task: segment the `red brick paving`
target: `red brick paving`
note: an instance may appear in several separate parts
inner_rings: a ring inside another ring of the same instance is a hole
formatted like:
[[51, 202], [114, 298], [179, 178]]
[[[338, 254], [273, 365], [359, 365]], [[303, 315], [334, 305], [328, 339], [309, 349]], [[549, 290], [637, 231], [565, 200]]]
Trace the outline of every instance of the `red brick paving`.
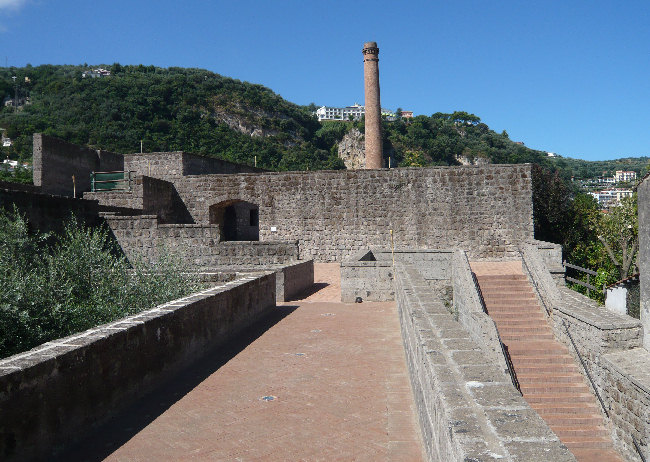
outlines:
[[[302, 301], [286, 303], [298, 307], [177, 401], [108, 457], [108, 461], [193, 460], [256, 461], [421, 461], [423, 453], [405, 361], [396, 307], [393, 302], [383, 303], [341, 304], [337, 264], [316, 265], [316, 279], [322, 289]], [[274, 397], [272, 401], [262, 400], [266, 396]]]

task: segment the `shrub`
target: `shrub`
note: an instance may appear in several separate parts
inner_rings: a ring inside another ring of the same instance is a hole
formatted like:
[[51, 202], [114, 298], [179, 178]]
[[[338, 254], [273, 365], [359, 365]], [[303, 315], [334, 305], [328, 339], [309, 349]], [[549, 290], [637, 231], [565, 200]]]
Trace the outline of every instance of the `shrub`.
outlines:
[[72, 218], [65, 225], [64, 231], [59, 235], [29, 233], [26, 220], [15, 210], [9, 213], [0, 211], [0, 358], [29, 349], [46, 341], [72, 334], [143, 310], [196, 291], [199, 287], [195, 279], [188, 274], [178, 258], [163, 251], [158, 263], [150, 265], [140, 261], [130, 265], [106, 228], [87, 228]]

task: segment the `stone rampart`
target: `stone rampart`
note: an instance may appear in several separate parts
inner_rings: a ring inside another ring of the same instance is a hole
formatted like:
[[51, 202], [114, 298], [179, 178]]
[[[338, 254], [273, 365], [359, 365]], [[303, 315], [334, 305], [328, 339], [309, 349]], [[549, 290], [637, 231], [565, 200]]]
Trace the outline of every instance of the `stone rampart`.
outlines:
[[33, 134], [33, 179], [34, 185], [40, 187], [43, 193], [66, 196], [73, 196], [74, 190], [72, 176], [75, 176], [76, 193], [80, 198], [83, 192], [90, 191], [91, 187], [90, 174], [94, 171], [120, 171], [124, 169], [124, 164], [122, 155], [108, 152], [95, 150], [70, 143], [42, 134]]
[[396, 248], [464, 248], [474, 258], [495, 258], [511, 255], [520, 241], [533, 239], [531, 176], [531, 165], [490, 165], [479, 167], [446, 167], [379, 170], [298, 172], [230, 175], [183, 176], [173, 180], [179, 194], [196, 223], [210, 224], [210, 205], [239, 200], [259, 205], [259, 236], [261, 241], [298, 241], [301, 259], [313, 258], [318, 261], [341, 261], [357, 251], [372, 247], [391, 248], [391, 228]]
[[142, 258], [146, 261], [154, 262], [162, 251], [177, 255], [194, 268], [204, 270], [227, 265], [249, 266], [256, 265], [273, 265], [284, 264], [298, 260], [298, 248], [295, 242], [220, 241], [219, 227], [215, 225], [189, 224], [160, 224], [156, 215], [124, 216], [106, 215], [105, 218], [128, 259]]
[[137, 175], [146, 176], [167, 180], [186, 175], [252, 173], [261, 172], [265, 170], [241, 164], [238, 164], [215, 158], [190, 154], [180, 151], [173, 152], [160, 152], [124, 154], [124, 169], [133, 172]]
[[508, 373], [505, 359], [501, 347], [501, 342], [495, 322], [489, 315], [484, 312], [479, 293], [477, 289], [466, 253], [461, 250], [454, 252], [450, 265], [451, 280], [453, 297], [452, 310], [458, 321], [468, 332], [472, 340], [481, 346], [487, 357], [499, 367], [504, 374]]
[[45, 459], [51, 456], [51, 450], [82, 436], [89, 427], [99, 424], [162, 381], [198, 359], [208, 351], [230, 340], [242, 330], [272, 310], [275, 305], [275, 279], [272, 272], [258, 277], [251, 277], [227, 283], [90, 330], [44, 344], [28, 352], [0, 360], [0, 453], [5, 461]]
[[396, 295], [410, 376], [428, 461], [448, 461], [575, 461], [574, 457], [516, 390], [500, 366], [490, 360], [483, 349], [470, 338], [470, 334], [456, 321], [416, 269], [396, 264]]

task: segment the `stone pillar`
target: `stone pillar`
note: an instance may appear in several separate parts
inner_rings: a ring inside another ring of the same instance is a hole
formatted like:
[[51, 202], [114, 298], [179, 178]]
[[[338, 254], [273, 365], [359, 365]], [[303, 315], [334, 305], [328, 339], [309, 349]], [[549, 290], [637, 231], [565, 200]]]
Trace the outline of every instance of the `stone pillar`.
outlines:
[[365, 165], [365, 169], [377, 169], [382, 168], [383, 155], [380, 95], [378, 61], [378, 57], [379, 51], [376, 42], [366, 42], [363, 49], [364, 61], [365, 103], [365, 156], [366, 160]]
[[641, 182], [638, 186], [638, 226], [639, 242], [638, 265], [640, 273], [640, 317], [643, 327], [643, 345], [645, 349], [650, 351], [650, 176]]

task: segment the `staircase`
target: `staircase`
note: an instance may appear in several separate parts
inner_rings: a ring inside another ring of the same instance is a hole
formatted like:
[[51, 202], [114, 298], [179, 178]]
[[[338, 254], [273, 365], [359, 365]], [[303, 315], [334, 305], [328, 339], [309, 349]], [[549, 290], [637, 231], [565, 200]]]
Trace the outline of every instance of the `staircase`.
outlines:
[[579, 461], [624, 461], [613, 448], [613, 443], [604, 423], [596, 398], [592, 394], [566, 346], [555, 339], [550, 326], [535, 296], [531, 285], [521, 269], [521, 262], [475, 262], [470, 264], [477, 277], [489, 315], [495, 322], [502, 341], [508, 347], [524, 398], [539, 414]]

